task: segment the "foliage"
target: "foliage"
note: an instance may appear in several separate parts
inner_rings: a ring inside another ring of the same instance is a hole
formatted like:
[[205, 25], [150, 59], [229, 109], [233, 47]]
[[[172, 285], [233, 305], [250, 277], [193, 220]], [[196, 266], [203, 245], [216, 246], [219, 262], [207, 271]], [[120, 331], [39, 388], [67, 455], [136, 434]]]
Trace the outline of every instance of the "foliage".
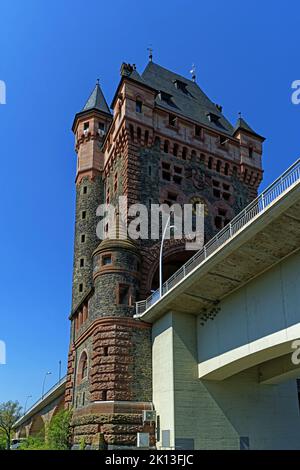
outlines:
[[49, 449], [54, 450], [66, 450], [69, 448], [70, 440], [70, 421], [73, 413], [69, 410], [63, 410], [56, 414], [52, 419], [47, 430], [47, 444]]
[[85, 450], [85, 441], [84, 437], [81, 437], [80, 439], [79, 446], [79, 450]]
[[7, 439], [5, 434], [4, 431], [0, 431], [0, 450], [5, 450], [7, 446]]
[[47, 450], [48, 448], [47, 444], [45, 443], [45, 439], [43, 435], [41, 434], [39, 435], [33, 436], [29, 436], [26, 440], [22, 441], [18, 450]]
[[45, 438], [44, 431], [34, 436], [30, 436], [26, 441], [22, 442], [19, 449], [22, 450], [65, 450], [69, 449], [70, 439], [70, 423], [72, 412], [68, 410], [62, 410], [56, 415], [52, 419], [45, 431], [46, 439]]
[[20, 405], [18, 401], [9, 401], [0, 404], [0, 430], [4, 433], [6, 441], [6, 449], [10, 449], [11, 435], [13, 426], [15, 422], [19, 419], [21, 415], [21, 411], [22, 407]]

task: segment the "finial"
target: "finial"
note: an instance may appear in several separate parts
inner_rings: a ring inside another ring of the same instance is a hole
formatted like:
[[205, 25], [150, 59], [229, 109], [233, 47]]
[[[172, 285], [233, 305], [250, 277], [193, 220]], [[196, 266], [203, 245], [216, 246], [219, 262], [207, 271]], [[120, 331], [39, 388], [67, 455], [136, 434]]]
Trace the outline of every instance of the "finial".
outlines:
[[190, 72], [192, 76], [192, 81], [195, 82], [196, 80], [196, 67], [194, 63], [192, 66], [192, 70], [191, 68]]
[[242, 117], [242, 113], [240, 112], [237, 114], [239, 115], [239, 119], [243, 118]]
[[147, 49], [147, 50], [149, 53], [149, 61], [152, 62], [153, 58], [153, 49], [151, 44]]
[[99, 87], [100, 81], [100, 80], [101, 79], [97, 78], [96, 82]]

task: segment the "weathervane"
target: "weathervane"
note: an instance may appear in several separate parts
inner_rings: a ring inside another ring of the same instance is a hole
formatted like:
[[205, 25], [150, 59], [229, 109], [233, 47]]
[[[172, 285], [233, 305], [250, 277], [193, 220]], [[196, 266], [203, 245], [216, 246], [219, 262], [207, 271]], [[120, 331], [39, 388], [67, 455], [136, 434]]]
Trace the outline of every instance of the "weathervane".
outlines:
[[149, 61], [152, 62], [153, 58], [153, 49], [151, 43], [150, 45], [147, 49], [147, 50], [149, 53]]
[[192, 70], [191, 68], [190, 72], [192, 76], [192, 81], [195, 82], [196, 80], [196, 67], [194, 63], [192, 66]]

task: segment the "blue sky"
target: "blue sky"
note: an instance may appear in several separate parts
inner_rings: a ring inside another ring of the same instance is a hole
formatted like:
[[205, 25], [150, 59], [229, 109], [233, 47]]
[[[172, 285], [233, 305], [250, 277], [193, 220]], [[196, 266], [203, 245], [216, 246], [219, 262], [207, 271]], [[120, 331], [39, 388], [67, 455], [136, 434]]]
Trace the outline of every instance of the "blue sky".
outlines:
[[234, 123], [239, 111], [256, 131], [267, 138], [264, 149], [265, 187], [299, 157], [299, 129], [300, 107], [291, 104], [291, 82], [300, 78], [298, 25], [300, 9], [299, 1], [280, 2], [227, 0], [204, 1], [172, 0], [144, 2], [131, 0], [108, 2], [91, 0], [35, 1], [2, 0], [0, 7], [0, 80], [7, 82], [7, 105], [0, 105], [0, 150], [2, 170], [1, 186], [2, 228], [0, 232], [1, 255], [0, 285], [1, 293], [0, 322], [0, 338], [7, 344], [7, 365], [0, 365], [0, 401], [17, 398], [23, 405], [27, 395], [32, 395], [29, 405], [40, 396], [45, 371], [52, 370], [52, 376], [47, 377], [46, 388], [58, 381], [58, 360], [65, 371], [69, 339], [68, 315], [70, 311], [73, 243], [75, 155], [71, 126], [74, 114], [80, 110], [98, 78], [109, 103], [119, 79], [121, 61], [135, 63], [141, 72], [147, 62], [147, 47], [151, 43], [154, 49], [154, 61], [187, 77], [192, 63], [197, 65], [197, 81], [212, 100], [223, 105], [225, 115]]

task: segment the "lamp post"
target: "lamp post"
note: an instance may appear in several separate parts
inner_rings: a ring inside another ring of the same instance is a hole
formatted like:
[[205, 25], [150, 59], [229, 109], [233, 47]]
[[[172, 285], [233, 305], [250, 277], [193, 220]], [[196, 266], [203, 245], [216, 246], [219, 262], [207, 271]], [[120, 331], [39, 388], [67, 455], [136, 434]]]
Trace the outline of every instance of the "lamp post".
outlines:
[[167, 230], [168, 226], [170, 227], [168, 228], [171, 229], [176, 227], [173, 225], [171, 225], [169, 226], [170, 219], [170, 214], [169, 216], [163, 231], [160, 249], [159, 269], [159, 286], [160, 298], [162, 297], [163, 293], [163, 246]]
[[42, 400], [44, 397], [44, 391], [46, 378], [47, 376], [52, 374], [53, 373], [49, 371], [47, 372], [46, 373], [44, 377], [42, 391]]
[[31, 394], [30, 396], [29, 394], [26, 398], [24, 409], [24, 416], [26, 413], [27, 407], [27, 403], [30, 398], [32, 398]]

